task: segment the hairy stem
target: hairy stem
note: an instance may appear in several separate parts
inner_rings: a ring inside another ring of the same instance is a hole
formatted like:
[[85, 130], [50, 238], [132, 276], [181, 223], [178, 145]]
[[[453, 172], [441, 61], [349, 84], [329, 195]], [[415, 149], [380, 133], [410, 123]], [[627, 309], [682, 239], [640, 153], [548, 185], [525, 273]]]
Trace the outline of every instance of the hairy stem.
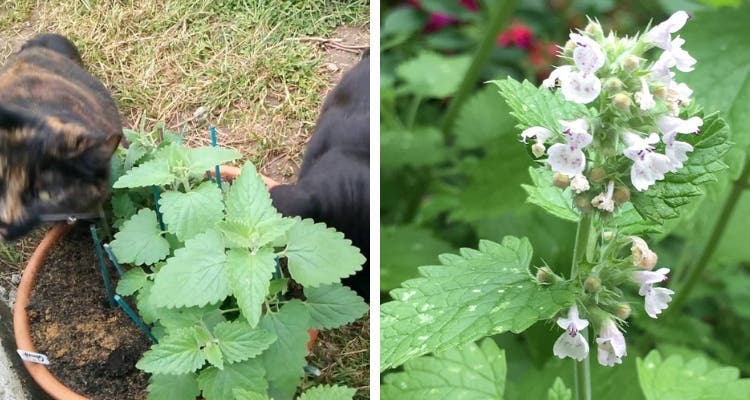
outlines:
[[[588, 353], [586, 357], [581, 363], [573, 359], [574, 369], [575, 391], [575, 400], [591, 400], [591, 378], [589, 358]], [[588, 342], [588, 328], [586, 328], [578, 333], [584, 336]]]
[[748, 179], [750, 179], [750, 156], [745, 159], [744, 166], [740, 176], [733, 184], [732, 191], [723, 206], [722, 211], [713, 228], [710, 236], [697, 262], [689, 267], [689, 271], [685, 283], [676, 291], [675, 298], [669, 308], [670, 315], [678, 315], [679, 310], [685, 302], [693, 288], [707, 267], [720, 241], [739, 200], [748, 183]]
[[[583, 213], [581, 219], [578, 224], [575, 241], [573, 259], [570, 274], [570, 279], [580, 280], [579, 273], [579, 266], [584, 257], [587, 252], [587, 247], [589, 246], [592, 234], [593, 213]], [[574, 361], [575, 396], [576, 400], [591, 400], [591, 385], [589, 361], [589, 354], [587, 354], [585, 359], [580, 362]], [[588, 340], [588, 328], [578, 332]]]
[[441, 127], [445, 139], [449, 138], [449, 131], [453, 126], [454, 121], [462, 105], [473, 90], [477, 80], [491, 53], [496, 44], [497, 36], [512, 14], [516, 7], [517, 0], [506, 0], [494, 8], [491, 12], [490, 18], [485, 32], [470, 66], [456, 94], [453, 98], [447, 111]]
[[570, 274], [570, 279], [576, 279], [578, 274], [579, 265], [586, 253], [589, 242], [592, 229], [593, 215], [592, 213], [583, 213], [581, 219], [578, 224], [574, 248], [574, 252], [573, 257]]

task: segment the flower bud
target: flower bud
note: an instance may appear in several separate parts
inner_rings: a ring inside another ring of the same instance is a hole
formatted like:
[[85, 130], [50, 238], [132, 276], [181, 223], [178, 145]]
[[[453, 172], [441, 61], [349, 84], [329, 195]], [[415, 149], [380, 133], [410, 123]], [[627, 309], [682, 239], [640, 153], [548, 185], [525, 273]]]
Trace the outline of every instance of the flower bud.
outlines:
[[568, 187], [570, 183], [570, 179], [567, 175], [562, 173], [556, 172], [553, 176], [553, 185], [559, 188], [564, 189]]
[[585, 32], [594, 37], [600, 37], [603, 35], [603, 31], [601, 25], [598, 23], [594, 21], [590, 21], [588, 25], [584, 28]]
[[568, 40], [565, 44], [564, 48], [563, 49], [564, 51], [573, 52], [577, 46], [575, 42], [572, 40]]
[[623, 87], [623, 82], [618, 79], [613, 77], [608, 79], [604, 82], [604, 88], [607, 92], [612, 93], [619, 92]]
[[606, 230], [602, 232], [602, 237], [604, 241], [608, 241], [612, 239], [614, 236], [614, 232], [610, 230]]
[[613, 104], [618, 110], [623, 111], [627, 111], [633, 103], [627, 93], [621, 92], [614, 96], [613, 100]]
[[574, 205], [582, 212], [589, 212], [593, 210], [593, 208], [589, 200], [586, 196], [582, 195], [581, 195], [574, 197]]
[[623, 67], [626, 71], [631, 72], [635, 71], [640, 65], [640, 60], [637, 56], [630, 55], [625, 59], [623, 63]]
[[590, 182], [591, 181], [595, 183], [601, 183], [606, 175], [606, 171], [602, 168], [600, 167], [596, 167], [591, 170], [591, 171], [589, 175]]
[[546, 150], [545, 146], [539, 142], [535, 143], [531, 146], [532, 154], [537, 158], [541, 157], [545, 154]]
[[615, 315], [622, 320], [626, 320], [632, 314], [632, 310], [631, 306], [627, 303], [622, 303], [617, 306], [617, 308], [615, 311]]
[[641, 238], [636, 236], [630, 236], [629, 238], [632, 242], [631, 252], [634, 266], [649, 270], [653, 269], [657, 262], [658, 256], [651, 250], [649, 248], [645, 241]]
[[536, 275], [536, 279], [538, 283], [543, 284], [553, 284], [556, 280], [556, 276], [552, 270], [546, 266], [538, 269]]
[[618, 204], [623, 204], [630, 200], [630, 192], [628, 188], [624, 187], [619, 187], [617, 188], [616, 188], [613, 194], [613, 200]]
[[588, 181], [585, 176], [579, 174], [574, 176], [570, 184], [571, 189], [576, 193], [581, 193], [589, 190], [590, 186]]
[[651, 91], [653, 96], [663, 99], [666, 99], [668, 92], [666, 88], [662, 85], [652, 88]]
[[598, 292], [601, 288], [601, 282], [598, 278], [593, 276], [589, 276], [584, 282], [584, 288], [586, 292], [590, 294], [594, 294]]

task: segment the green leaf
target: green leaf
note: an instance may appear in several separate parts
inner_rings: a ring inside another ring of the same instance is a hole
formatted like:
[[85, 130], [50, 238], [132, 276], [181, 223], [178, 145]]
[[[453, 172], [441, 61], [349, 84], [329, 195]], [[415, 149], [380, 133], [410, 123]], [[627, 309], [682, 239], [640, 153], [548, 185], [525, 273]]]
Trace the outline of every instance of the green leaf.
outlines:
[[122, 296], [130, 296], [142, 288], [148, 280], [148, 275], [144, 270], [138, 267], [134, 267], [123, 274], [117, 285], [116, 292]]
[[568, 283], [541, 286], [531, 277], [528, 268], [532, 255], [532, 248], [527, 239], [518, 239], [510, 236], [504, 238], [501, 245], [487, 240], [479, 242], [479, 250], [462, 249], [460, 256], [447, 254], [440, 257], [442, 265], [419, 268], [423, 277], [404, 282], [403, 288], [392, 291], [391, 296], [397, 300], [381, 305], [381, 370], [397, 366], [408, 360], [431, 352], [442, 351], [472, 342], [483, 337], [508, 331], [519, 333], [538, 321], [550, 318], [562, 309], [573, 303], [575, 292]]
[[488, 144], [493, 144], [499, 137], [512, 137], [515, 145], [513, 151], [526, 155], [518, 143], [518, 138], [510, 114], [510, 108], [494, 86], [487, 85], [466, 101], [457, 117], [455, 125], [453, 129], [457, 146], [466, 149], [480, 148]]
[[268, 384], [265, 378], [265, 371], [260, 361], [256, 359], [251, 359], [243, 362], [227, 365], [221, 370], [215, 367], [210, 367], [200, 372], [198, 376], [198, 383], [203, 393], [204, 400], [221, 400], [234, 399], [233, 390], [243, 390], [260, 393], [265, 393], [268, 387]]
[[203, 183], [189, 192], [185, 193], [174, 191], [167, 191], [161, 194], [159, 202], [161, 212], [168, 231], [175, 234], [180, 241], [185, 241], [211, 228], [218, 222], [222, 220], [224, 215], [224, 208], [222, 192], [215, 183], [208, 181]]
[[471, 62], [471, 58], [467, 56], [446, 56], [423, 50], [419, 55], [398, 65], [396, 69], [397, 76], [404, 81], [404, 87], [400, 90], [424, 97], [441, 98], [452, 96], [460, 84], [464, 74]]
[[268, 291], [269, 296], [273, 296], [278, 293], [282, 293], [282, 294], [286, 293], [288, 286], [289, 278], [284, 278], [278, 279], [271, 280]]
[[266, 394], [262, 394], [257, 392], [249, 391], [241, 389], [233, 389], [232, 392], [234, 396], [234, 400], [272, 400]]
[[383, 129], [380, 136], [381, 160], [381, 168], [392, 169], [408, 166], [418, 167], [434, 165], [443, 162], [447, 157], [446, 147], [441, 132], [434, 127], [418, 127], [410, 130], [402, 129]]
[[572, 400], [572, 391], [566, 387], [564, 383], [560, 377], [557, 377], [553, 385], [549, 390], [547, 400]]
[[165, 266], [155, 275], [153, 291], [151, 296], [153, 304], [159, 307], [185, 307], [196, 306], [200, 307], [222, 301], [232, 293], [228, 277], [224, 267], [226, 259], [223, 241], [220, 234], [213, 229], [208, 232], [198, 235], [186, 242], [184, 248], [176, 250], [174, 256], [168, 259]]
[[511, 113], [519, 123], [516, 127], [523, 129], [534, 126], [542, 126], [554, 131], [559, 126], [558, 119], [570, 120], [590, 115], [591, 113], [584, 105], [576, 103], [565, 101], [561, 94], [545, 88], [539, 88], [527, 81], [521, 83], [511, 78], [492, 82], [500, 88], [500, 92], [505, 99], [507, 104], [512, 109]]
[[210, 326], [210, 322], [217, 321], [221, 321], [225, 320], [217, 305], [212, 306], [202, 307], [163, 308], [158, 310], [159, 323], [168, 329], [172, 330], [193, 327], [205, 323]]
[[299, 398], [299, 400], [352, 400], [357, 390], [351, 388], [335, 385], [319, 385], [306, 390]]
[[750, 389], [750, 379], [740, 379], [739, 370], [733, 367], [710, 367], [708, 361], [701, 357], [686, 361], [679, 355], [673, 355], [663, 360], [659, 352], [654, 350], [647, 355], [645, 359], [637, 359], [637, 366], [640, 385], [647, 400], [737, 400], [746, 399]]
[[256, 171], [252, 163], [247, 162], [242, 169], [239, 177], [235, 180], [230, 189], [226, 199], [227, 220], [234, 221], [238, 221], [252, 227], [265, 220], [277, 217], [278, 213], [272, 204], [270, 194], [261, 178]]
[[503, 400], [506, 377], [506, 358], [504, 353], [491, 338], [486, 338], [479, 345], [472, 343], [432, 355], [414, 359], [405, 363], [403, 372], [388, 374], [381, 389], [383, 400], [421, 400], [444, 399]]
[[316, 287], [304, 287], [304, 293], [306, 300], [304, 303], [310, 313], [311, 321], [311, 328], [318, 329], [331, 329], [340, 327], [356, 320], [366, 314], [369, 309], [367, 303], [352, 290], [340, 284], [333, 284]]
[[202, 367], [206, 360], [205, 354], [202, 350], [203, 344], [197, 334], [195, 328], [185, 328], [170, 332], [167, 336], [163, 337], [158, 344], [154, 344], [149, 351], [145, 352], [136, 365], [136, 367], [146, 372], [154, 374], [164, 374], [175, 375], [191, 373]]
[[401, 282], [418, 276], [417, 267], [435, 262], [438, 254], [450, 252], [454, 250], [451, 244], [435, 236], [432, 231], [414, 226], [405, 225], [397, 226], [388, 226], [382, 225], [380, 231], [380, 244], [381, 252], [380, 285], [381, 291], [387, 291], [399, 287]]
[[729, 135], [729, 130], [725, 122], [715, 113], [703, 118], [704, 122], [699, 135], [682, 135], [688, 137], [683, 139], [694, 147], [683, 167], [675, 173], [670, 173], [666, 175], [664, 180], [658, 182], [644, 192], [632, 192], [631, 199], [633, 205], [643, 218], [661, 225], [665, 220], [677, 218], [680, 214], [680, 209], [704, 194], [701, 186], [708, 182], [717, 181], [716, 173], [726, 170], [727, 166], [721, 160], [730, 148]]
[[660, 233], [663, 229], [661, 225], [656, 224], [652, 221], [648, 220], [644, 220], [630, 202], [622, 204], [613, 218], [613, 223], [620, 235], [641, 235], [647, 233]]
[[112, 199], [112, 205], [113, 213], [116, 219], [128, 219], [132, 217], [138, 211], [135, 204], [127, 193], [122, 192], [113, 194]]
[[312, 287], [339, 282], [341, 278], [347, 277], [360, 270], [366, 260], [356, 247], [352, 246], [350, 239], [345, 239], [343, 234], [332, 228], [328, 228], [322, 223], [315, 223], [310, 219], [301, 220], [296, 218], [297, 223], [288, 231], [288, 243], [285, 253], [288, 260], [288, 267], [292, 278], [303, 286]]
[[253, 358], [264, 351], [273, 343], [277, 340], [276, 336], [272, 333], [261, 329], [254, 329], [248, 324], [243, 322], [235, 321], [233, 322], [224, 322], [217, 325], [214, 329], [214, 334], [226, 362], [231, 364]]
[[214, 167], [237, 159], [241, 157], [240, 153], [234, 150], [220, 147], [215, 147], [203, 146], [205, 147], [191, 148], [187, 149], [187, 156], [189, 165], [188, 169], [190, 176], [202, 176], [209, 170], [213, 171]]
[[310, 317], [304, 305], [299, 300], [292, 300], [275, 313], [265, 313], [261, 319], [260, 327], [267, 331], [275, 333], [278, 338], [260, 357], [267, 372], [270, 389], [270, 395], [276, 400], [291, 400], [304, 373], [303, 369], [306, 364], [305, 358], [308, 352], [307, 345], [309, 338], [307, 331]]
[[112, 187], [116, 189], [121, 188], [128, 188], [149, 187], [153, 185], [160, 186], [166, 185], [171, 183], [177, 178], [171, 171], [169, 161], [160, 157], [146, 162], [127, 171], [126, 174], [118, 179]]
[[527, 201], [540, 207], [547, 212], [557, 217], [568, 221], [577, 222], [580, 218], [580, 212], [573, 205], [572, 195], [570, 189], [560, 189], [552, 184], [552, 173], [549, 169], [542, 167], [529, 167], [529, 173], [532, 179], [533, 185], [522, 185], [523, 189], [528, 193], [528, 197]]
[[190, 374], [173, 375], [155, 374], [150, 376], [148, 388], [148, 400], [169, 400], [182, 399], [186, 400], [195, 399], [200, 393], [195, 373], [188, 373]]
[[159, 319], [159, 314], [156, 308], [151, 301], [151, 293], [153, 286], [153, 281], [147, 280], [143, 287], [136, 293], [136, 304], [139, 314], [145, 323], [150, 324], [155, 322]]
[[161, 233], [155, 211], [148, 209], [141, 209], [138, 213], [125, 222], [119, 232], [114, 235], [115, 239], [110, 244], [113, 252], [119, 262], [124, 264], [145, 265], [153, 264], [163, 259], [169, 255], [170, 248], [169, 244], [165, 238], [161, 236]]
[[261, 249], [258, 253], [252, 254], [246, 249], [231, 249], [227, 254], [225, 269], [228, 277], [232, 293], [237, 300], [238, 305], [243, 315], [252, 327], [256, 327], [262, 314], [262, 306], [268, 294], [270, 283], [276, 264], [274, 251], [267, 249]]
[[218, 345], [212, 342], [205, 343], [203, 350], [207, 360], [212, 366], [216, 367], [221, 370], [224, 366], [224, 361], [223, 357], [222, 352]]

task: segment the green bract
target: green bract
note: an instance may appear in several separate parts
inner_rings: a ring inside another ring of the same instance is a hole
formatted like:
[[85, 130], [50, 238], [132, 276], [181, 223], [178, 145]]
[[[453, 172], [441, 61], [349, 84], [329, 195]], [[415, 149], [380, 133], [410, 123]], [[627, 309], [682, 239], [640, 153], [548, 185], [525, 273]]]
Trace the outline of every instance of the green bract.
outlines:
[[[153, 133], [139, 136], [129, 131], [130, 148], [116, 160], [114, 169], [120, 175], [114, 184], [113, 208], [117, 229], [110, 247], [120, 262], [133, 265], [118, 283], [117, 292], [122, 295], [135, 295], [135, 302], [143, 320], [153, 326], [153, 334], [159, 339], [137, 364], [138, 368], [152, 374], [149, 386], [149, 400], [193, 398], [200, 395], [207, 400], [244, 399], [291, 399], [300, 383], [307, 354], [308, 329], [332, 329], [353, 321], [368, 312], [367, 304], [353, 292], [340, 284], [340, 280], [361, 269], [365, 259], [339, 232], [308, 220], [282, 217], [273, 207], [268, 191], [253, 165], [248, 162], [234, 181], [218, 184], [206, 178], [206, 172], [218, 164], [236, 159], [240, 155], [231, 150], [209, 147], [190, 149], [182, 146], [178, 137], [164, 133], [160, 142]], [[312, 388], [305, 398], [350, 399], [355, 391], [335, 386]], [[304, 286], [306, 301], [285, 298], [290, 279]], [[288, 263], [289, 275], [279, 266], [279, 261]]]

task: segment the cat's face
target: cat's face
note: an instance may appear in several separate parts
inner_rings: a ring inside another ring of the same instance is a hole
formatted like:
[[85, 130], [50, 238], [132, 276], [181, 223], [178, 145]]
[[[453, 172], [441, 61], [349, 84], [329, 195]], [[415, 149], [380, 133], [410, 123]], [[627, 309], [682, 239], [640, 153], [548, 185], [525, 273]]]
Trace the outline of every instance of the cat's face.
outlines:
[[95, 211], [109, 194], [109, 162], [123, 134], [117, 110], [111, 97], [102, 84], [82, 68], [74, 46], [65, 38], [55, 35], [43, 35], [27, 43], [0, 71], [0, 238], [7, 240], [23, 235], [33, 228], [44, 214], [69, 214]]

